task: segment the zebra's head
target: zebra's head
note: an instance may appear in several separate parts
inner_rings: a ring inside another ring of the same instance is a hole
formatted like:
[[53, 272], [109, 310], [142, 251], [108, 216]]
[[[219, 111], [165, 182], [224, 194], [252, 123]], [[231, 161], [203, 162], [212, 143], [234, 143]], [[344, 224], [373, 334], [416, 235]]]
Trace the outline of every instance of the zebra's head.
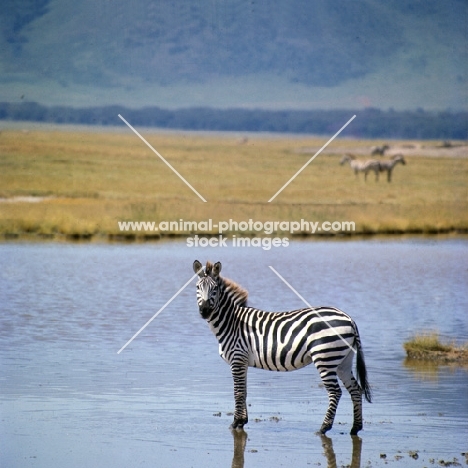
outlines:
[[346, 153], [342, 158], [340, 162], [340, 165], [342, 165], [346, 163], [355, 159], [357, 158], [353, 155], [349, 153]]
[[403, 154], [399, 153], [391, 157], [391, 159], [397, 162], [401, 162], [404, 165], [406, 165], [406, 162], [404, 158]]
[[197, 301], [199, 308], [199, 312], [204, 319], [208, 319], [217, 304], [218, 298], [218, 284], [217, 279], [221, 270], [222, 265], [219, 261], [213, 265], [211, 262], [207, 262], [205, 269], [202, 264], [197, 260], [193, 264], [193, 271], [198, 274], [199, 278], [197, 284]]

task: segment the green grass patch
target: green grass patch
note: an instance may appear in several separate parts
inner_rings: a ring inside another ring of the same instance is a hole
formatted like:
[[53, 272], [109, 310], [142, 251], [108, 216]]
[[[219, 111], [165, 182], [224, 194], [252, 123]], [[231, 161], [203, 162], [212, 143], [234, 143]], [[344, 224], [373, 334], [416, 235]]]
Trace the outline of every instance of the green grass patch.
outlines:
[[436, 351], [447, 352], [453, 350], [455, 346], [447, 344], [443, 344], [440, 340], [439, 334], [436, 332], [431, 332], [423, 334], [417, 335], [410, 340], [404, 343], [404, 347], [407, 352], [413, 352]]
[[409, 359], [427, 361], [433, 361], [441, 363], [452, 363], [459, 364], [464, 366], [468, 365], [468, 344], [461, 346], [457, 346], [455, 342], [447, 343], [442, 342], [437, 331], [417, 334], [403, 345]]

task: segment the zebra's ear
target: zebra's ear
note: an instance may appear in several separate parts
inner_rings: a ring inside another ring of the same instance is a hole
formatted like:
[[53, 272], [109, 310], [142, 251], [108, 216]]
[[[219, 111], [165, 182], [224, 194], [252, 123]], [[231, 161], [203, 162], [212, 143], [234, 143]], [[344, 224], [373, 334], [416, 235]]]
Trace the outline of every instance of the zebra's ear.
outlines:
[[202, 277], [204, 276], [203, 265], [197, 260], [195, 260], [193, 264], [193, 269], [196, 274], [198, 274], [198, 276]]
[[219, 272], [220, 273], [222, 268], [222, 264], [220, 262], [216, 262], [213, 268], [213, 272], [212, 276], [215, 277], [219, 276]]

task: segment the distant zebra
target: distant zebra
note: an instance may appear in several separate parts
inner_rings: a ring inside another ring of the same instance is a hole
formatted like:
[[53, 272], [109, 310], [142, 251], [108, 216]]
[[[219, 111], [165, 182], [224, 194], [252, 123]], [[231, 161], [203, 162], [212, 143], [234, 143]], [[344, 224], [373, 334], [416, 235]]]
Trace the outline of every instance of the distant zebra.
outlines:
[[400, 163], [406, 166], [406, 162], [402, 154], [398, 154], [393, 156], [392, 156], [390, 160], [386, 161], [379, 161], [379, 168], [380, 172], [387, 172], [387, 181], [391, 183], [391, 177], [393, 169], [396, 165], [396, 164]]
[[364, 173], [365, 182], [367, 180], [367, 176], [370, 171], [374, 171], [377, 181], [379, 178], [380, 162], [377, 160], [373, 160], [373, 159], [365, 161], [358, 160], [354, 155], [348, 153], [340, 160], [340, 166], [348, 162], [349, 162], [351, 168], [357, 176], [360, 171]]
[[373, 156], [380, 155], [378, 156], [382, 156], [386, 153], [385, 152], [391, 147], [385, 144], [386, 145], [378, 146], [373, 146], [371, 149], [371, 155]]
[[[286, 312], [268, 312], [247, 306], [247, 291], [229, 279], [220, 276], [221, 263], [214, 264], [207, 262], [205, 269], [197, 259], [192, 266], [199, 277], [197, 284], [197, 300], [200, 314], [208, 323], [219, 343], [219, 354], [230, 365], [234, 383], [235, 412], [231, 428], [242, 428], [248, 421], [246, 401], [247, 391], [247, 370], [249, 366], [274, 371], [289, 371], [301, 368], [313, 362], [318, 370], [329, 396], [329, 405], [320, 431], [322, 435], [332, 428], [338, 403], [342, 393], [338, 380], [339, 377], [352, 397], [354, 417], [351, 434], [355, 435], [363, 428], [362, 413], [362, 394], [371, 402], [371, 390], [367, 380], [367, 373], [357, 326], [347, 314], [335, 308], [329, 307], [307, 308]], [[352, 372], [353, 354], [357, 355], [357, 375], [360, 385], [355, 379]]]

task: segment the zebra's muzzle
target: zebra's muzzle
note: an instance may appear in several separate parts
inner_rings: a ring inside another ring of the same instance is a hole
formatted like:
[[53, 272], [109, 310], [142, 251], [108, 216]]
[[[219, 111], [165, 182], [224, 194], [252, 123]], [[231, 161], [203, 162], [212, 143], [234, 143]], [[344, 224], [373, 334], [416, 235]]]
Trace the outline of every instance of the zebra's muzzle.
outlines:
[[203, 301], [199, 306], [199, 311], [203, 318], [207, 318], [210, 314], [212, 310], [209, 301]]

